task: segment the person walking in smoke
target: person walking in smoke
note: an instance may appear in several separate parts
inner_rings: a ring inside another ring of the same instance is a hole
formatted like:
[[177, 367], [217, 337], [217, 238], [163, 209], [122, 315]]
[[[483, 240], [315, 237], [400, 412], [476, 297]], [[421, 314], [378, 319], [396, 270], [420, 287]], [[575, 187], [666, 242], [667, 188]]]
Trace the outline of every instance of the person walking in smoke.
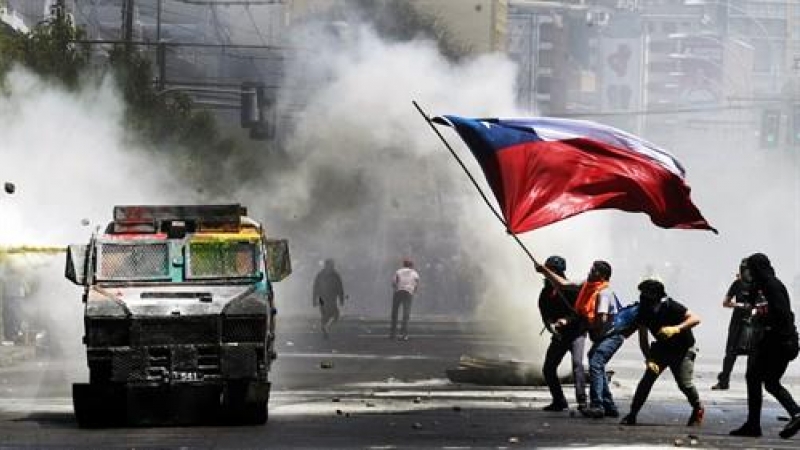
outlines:
[[[667, 296], [663, 283], [652, 279], [641, 282], [638, 286], [640, 293], [640, 302], [637, 318], [640, 347], [646, 363], [646, 369], [636, 389], [629, 414], [624, 417], [621, 423], [625, 425], [637, 425], [637, 415], [643, 406], [655, 382], [664, 369], [669, 368], [679, 388], [684, 394], [692, 407], [692, 411], [687, 426], [698, 426], [702, 424], [705, 411], [700, 401], [699, 395], [692, 381], [696, 354], [694, 347], [695, 339], [691, 330], [700, 323], [700, 318], [680, 303]], [[648, 330], [657, 339], [651, 346], [648, 336]]]
[[730, 376], [734, 366], [737, 356], [737, 346], [743, 322], [750, 317], [750, 313], [753, 307], [750, 291], [751, 278], [746, 265], [746, 259], [742, 259], [736, 278], [732, 283], [728, 289], [723, 300], [723, 307], [729, 308], [733, 308], [729, 324], [722, 370], [718, 375], [718, 382], [712, 386], [712, 390], [725, 390], [729, 389]]
[[329, 258], [324, 261], [323, 267], [317, 274], [314, 280], [313, 286], [312, 301], [314, 307], [319, 307], [321, 318], [321, 331], [325, 339], [328, 339], [331, 326], [333, 322], [338, 321], [340, 315], [340, 311], [337, 303], [343, 306], [345, 298], [342, 281], [339, 274], [335, 269], [333, 259]]
[[545, 266], [535, 262], [535, 269], [560, 289], [580, 289], [575, 304], [575, 308], [580, 317], [586, 321], [590, 338], [593, 344], [588, 353], [589, 361], [589, 388], [590, 406], [580, 411], [584, 416], [593, 418], [620, 417], [610, 389], [606, 369], [607, 364], [624, 342], [626, 336], [613, 330], [613, 318], [616, 313], [618, 304], [615, 293], [609, 288], [609, 282], [612, 271], [610, 264], [605, 261], [594, 261], [585, 282], [579, 284], [570, 282]]
[[[541, 316], [545, 326], [552, 334], [551, 341], [546, 352], [542, 370], [545, 381], [550, 391], [552, 402], [542, 409], [546, 411], [563, 411], [569, 407], [557, 374], [557, 369], [567, 352], [571, 353], [572, 366], [575, 388], [575, 395], [579, 410], [586, 409], [586, 396], [585, 375], [583, 362], [586, 333], [585, 322], [580, 319], [575, 311], [574, 307], [578, 292], [577, 289], [558, 290], [551, 281], [545, 278], [544, 285], [539, 294], [538, 305]], [[565, 279], [566, 261], [563, 257], [552, 255], [545, 262], [545, 266], [561, 277]]]
[[797, 357], [800, 347], [789, 295], [785, 286], [777, 277], [768, 257], [762, 253], [755, 253], [746, 259], [746, 267], [752, 279], [751, 287], [755, 305], [753, 312], [755, 316], [764, 327], [764, 334], [754, 351], [748, 358], [746, 376], [748, 408], [747, 421], [740, 427], [729, 433], [735, 436], [760, 437], [762, 433], [761, 426], [761, 412], [763, 400], [762, 385], [789, 412], [790, 420], [778, 435], [787, 439], [795, 435], [800, 429], [800, 407], [780, 381], [790, 362]]
[[402, 267], [395, 272], [392, 281], [392, 286], [394, 290], [393, 297], [391, 315], [391, 325], [389, 338], [394, 339], [396, 335], [398, 314], [401, 306], [403, 310], [402, 322], [400, 328], [400, 339], [404, 340], [408, 340], [408, 324], [410, 316], [410, 311], [413, 298], [417, 291], [420, 281], [420, 277], [418, 273], [414, 268], [413, 260], [406, 258], [402, 261]]

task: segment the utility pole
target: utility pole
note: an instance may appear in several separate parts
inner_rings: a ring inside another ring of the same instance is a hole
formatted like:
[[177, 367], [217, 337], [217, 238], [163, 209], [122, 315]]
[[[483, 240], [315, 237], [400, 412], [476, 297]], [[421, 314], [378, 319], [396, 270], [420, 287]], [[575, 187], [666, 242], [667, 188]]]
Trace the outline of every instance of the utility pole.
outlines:
[[156, 21], [156, 35], [157, 49], [156, 47], [157, 54], [156, 54], [158, 70], [158, 90], [163, 91], [166, 86], [166, 48], [161, 39], [161, 24], [162, 4], [162, 0], [157, 0]]
[[133, 30], [133, 22], [134, 0], [123, 0], [123, 5], [122, 18], [123, 22], [122, 33], [122, 39], [125, 43], [125, 50], [126, 56], [130, 54], [132, 50]]

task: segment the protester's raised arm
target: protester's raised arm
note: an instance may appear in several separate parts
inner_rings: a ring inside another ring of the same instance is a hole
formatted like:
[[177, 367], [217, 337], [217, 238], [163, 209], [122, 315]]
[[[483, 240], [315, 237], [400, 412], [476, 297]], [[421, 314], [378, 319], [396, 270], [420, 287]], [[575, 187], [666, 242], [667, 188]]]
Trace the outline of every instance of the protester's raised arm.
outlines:
[[563, 288], [569, 286], [573, 286], [574, 284], [565, 278], [557, 274], [547, 267], [535, 261], [535, 270], [542, 275], [552, 283], [559, 288]]

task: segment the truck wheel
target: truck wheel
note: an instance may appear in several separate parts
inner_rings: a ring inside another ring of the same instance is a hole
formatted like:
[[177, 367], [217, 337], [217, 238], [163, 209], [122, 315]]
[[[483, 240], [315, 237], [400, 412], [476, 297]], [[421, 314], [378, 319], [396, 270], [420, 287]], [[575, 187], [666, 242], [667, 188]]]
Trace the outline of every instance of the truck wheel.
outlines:
[[102, 385], [98, 386], [84, 383], [75, 383], [73, 387], [73, 405], [76, 420], [80, 428], [91, 428], [108, 427], [122, 425], [126, 419], [125, 410], [125, 399], [122, 391], [119, 387], [111, 385]]
[[248, 383], [230, 383], [226, 387], [223, 397], [223, 412], [225, 421], [232, 424], [243, 425], [261, 425], [266, 423], [268, 419], [268, 400], [254, 401], [247, 401]]

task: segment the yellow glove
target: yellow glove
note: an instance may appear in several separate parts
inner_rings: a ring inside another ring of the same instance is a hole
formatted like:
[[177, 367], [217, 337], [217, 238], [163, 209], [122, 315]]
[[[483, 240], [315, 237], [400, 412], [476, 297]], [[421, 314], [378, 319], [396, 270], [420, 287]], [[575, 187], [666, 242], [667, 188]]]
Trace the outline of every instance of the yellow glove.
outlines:
[[665, 326], [660, 329], [658, 333], [658, 336], [664, 339], [668, 339], [675, 335], [680, 333], [681, 329], [677, 326]]
[[647, 370], [651, 370], [654, 374], [658, 375], [660, 372], [660, 368], [658, 364], [652, 361], [648, 360], [646, 363]]

